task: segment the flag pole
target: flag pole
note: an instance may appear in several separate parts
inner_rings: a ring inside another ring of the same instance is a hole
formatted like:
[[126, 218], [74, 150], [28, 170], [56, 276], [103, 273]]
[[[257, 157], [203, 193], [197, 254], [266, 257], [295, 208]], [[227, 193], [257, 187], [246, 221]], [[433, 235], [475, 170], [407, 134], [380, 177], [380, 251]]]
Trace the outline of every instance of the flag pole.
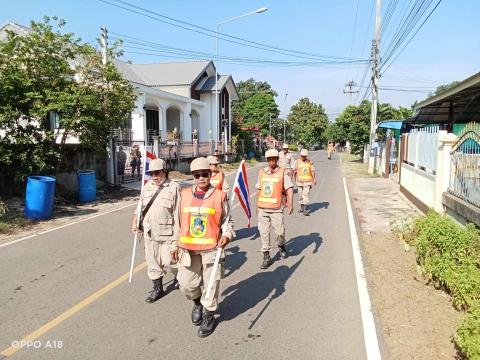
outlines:
[[[205, 299], [209, 300], [212, 294], [212, 289], [215, 277], [218, 267], [222, 252], [222, 248], [217, 248], [217, 250], [211, 275], [207, 285], [207, 289]], [[233, 188], [232, 186], [232, 197], [229, 204], [233, 205], [236, 193], [233, 190], [235, 188], [235, 182], [234, 184]], [[238, 173], [240, 170], [244, 161], [243, 159], [242, 161], [237, 172], [237, 174], [235, 178], [236, 183], [238, 177]]]
[[[144, 149], [142, 158], [143, 168], [142, 166], [142, 171], [141, 190], [139, 202], [137, 206], [136, 216], [136, 220], [137, 230], [139, 225], [140, 218], [142, 207], [143, 195], [144, 181], [145, 177], [146, 159], [146, 147], [144, 147]], [[138, 236], [138, 231], [134, 235], [132, 254], [129, 275], [129, 283], [131, 283], [132, 282], [133, 270], [135, 258], [136, 248]]]

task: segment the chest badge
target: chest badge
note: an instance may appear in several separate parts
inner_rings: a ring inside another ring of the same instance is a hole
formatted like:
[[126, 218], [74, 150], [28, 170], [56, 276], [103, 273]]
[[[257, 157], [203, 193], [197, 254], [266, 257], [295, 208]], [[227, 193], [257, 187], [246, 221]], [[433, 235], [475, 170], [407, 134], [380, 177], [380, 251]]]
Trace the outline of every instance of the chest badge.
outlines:
[[193, 237], [200, 238], [205, 236], [207, 228], [207, 219], [206, 215], [196, 214], [192, 214], [190, 220], [190, 232]]

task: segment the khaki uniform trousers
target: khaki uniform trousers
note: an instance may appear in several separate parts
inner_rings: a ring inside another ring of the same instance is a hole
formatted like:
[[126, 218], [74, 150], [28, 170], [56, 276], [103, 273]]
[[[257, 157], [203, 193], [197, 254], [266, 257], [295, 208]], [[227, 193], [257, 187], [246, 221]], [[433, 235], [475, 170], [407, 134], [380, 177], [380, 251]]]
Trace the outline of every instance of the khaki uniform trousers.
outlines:
[[[177, 279], [179, 283], [181, 292], [185, 295], [187, 299], [192, 300], [200, 298], [200, 302], [206, 310], [213, 312], [217, 310], [219, 301], [219, 295], [220, 281], [224, 272], [224, 255], [223, 255], [216, 273], [213, 285], [213, 295], [210, 299], [206, 300], [206, 289], [213, 269], [213, 265], [216, 253], [216, 249], [205, 251], [189, 251], [180, 249], [179, 253], [178, 274]], [[203, 289], [200, 287], [203, 280]]]
[[152, 240], [151, 237], [144, 233], [144, 239], [145, 257], [147, 265], [147, 274], [150, 279], [155, 280], [161, 278], [166, 275], [165, 267], [169, 267], [174, 277], [177, 273], [176, 265], [171, 265], [171, 257], [169, 245], [164, 244], [164, 242]]
[[300, 186], [300, 185], [296, 188], [298, 188], [299, 204], [302, 205], [308, 205], [309, 203], [309, 194], [311, 187], [311, 185], [306, 185]]
[[270, 234], [270, 230], [272, 227], [275, 237], [275, 241], [277, 246], [281, 246], [285, 244], [285, 233], [284, 218], [283, 211], [263, 209], [259, 208], [258, 211], [258, 227], [260, 234], [262, 244], [261, 251], [264, 252], [271, 250]]

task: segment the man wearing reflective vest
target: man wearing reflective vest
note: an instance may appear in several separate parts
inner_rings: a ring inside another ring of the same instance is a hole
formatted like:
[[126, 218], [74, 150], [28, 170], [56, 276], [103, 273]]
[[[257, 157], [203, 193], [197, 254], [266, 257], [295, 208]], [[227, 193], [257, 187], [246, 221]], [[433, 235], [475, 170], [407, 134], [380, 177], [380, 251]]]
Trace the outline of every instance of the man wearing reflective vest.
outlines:
[[289, 176], [293, 175], [294, 166], [294, 162], [295, 160], [292, 154], [292, 153], [289, 152], [289, 148], [288, 144], [284, 143], [282, 146], [283, 151], [279, 153], [279, 163], [278, 163], [280, 167], [285, 168]]
[[296, 162], [295, 174], [296, 178], [296, 183], [298, 190], [300, 208], [299, 212], [304, 214], [305, 216], [309, 216], [308, 210], [309, 198], [309, 194], [312, 184], [316, 186], [316, 180], [314, 167], [313, 163], [308, 157], [308, 149], [302, 149], [300, 153], [301, 157]]
[[[211, 276], [217, 247], [224, 248], [234, 236], [233, 221], [225, 192], [217, 189], [210, 183], [211, 173], [208, 160], [204, 156], [193, 160], [190, 167], [195, 183], [193, 187], [181, 190], [180, 219], [180, 234], [177, 251], [172, 251], [172, 257], [178, 261], [178, 279], [182, 293], [194, 303], [191, 315], [192, 324], [200, 326], [198, 330], [198, 336], [203, 338], [214, 332], [215, 324], [214, 314], [218, 307], [219, 290], [220, 280], [224, 270], [224, 254], [215, 275], [213, 287], [213, 295], [210, 299], [206, 299], [206, 286]], [[202, 280], [204, 285], [201, 289]]]
[[208, 156], [207, 159], [209, 162], [211, 173], [211, 177], [210, 182], [214, 187], [227, 193], [229, 192], [230, 188], [230, 186], [226, 178], [224, 173], [219, 166], [219, 160], [214, 156]]
[[257, 190], [257, 203], [258, 225], [262, 243], [263, 261], [261, 265], [261, 269], [267, 269], [272, 263], [270, 256], [271, 245], [270, 242], [270, 228], [273, 228], [277, 245], [280, 250], [280, 256], [284, 259], [289, 257], [285, 245], [285, 233], [284, 218], [283, 214], [284, 210], [284, 195], [286, 194], [287, 198], [286, 205], [290, 215], [293, 210], [293, 184], [291, 178], [287, 173], [286, 169], [278, 166], [279, 155], [278, 151], [274, 149], [270, 149], [264, 153], [269, 166], [260, 170], [256, 186]]

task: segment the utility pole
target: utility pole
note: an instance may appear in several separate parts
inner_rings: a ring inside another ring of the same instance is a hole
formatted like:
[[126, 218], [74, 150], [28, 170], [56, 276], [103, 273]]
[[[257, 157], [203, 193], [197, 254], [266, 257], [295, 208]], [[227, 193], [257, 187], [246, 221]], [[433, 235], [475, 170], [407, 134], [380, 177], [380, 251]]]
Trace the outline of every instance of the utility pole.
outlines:
[[101, 28], [101, 39], [102, 59], [102, 63], [105, 65], [107, 62], [107, 58], [108, 38], [108, 31], [106, 27], [106, 26]]
[[[286, 143], [286, 117], [284, 117], [284, 124], [283, 139], [283, 143]], [[287, 92], [285, 95], [285, 106], [286, 108], [286, 103], [288, 94]]]
[[368, 172], [369, 174], [373, 174], [374, 170], [374, 160], [370, 156], [375, 136], [375, 129], [377, 121], [378, 93], [379, 68], [380, 62], [380, 56], [381, 12], [381, 0], [376, 0], [375, 34], [372, 47], [372, 84], [371, 82], [372, 94], [371, 119], [370, 126], [370, 139], [368, 149], [368, 155], [369, 159]]
[[272, 115], [270, 112], [269, 116], [270, 120], [269, 121], [269, 135], [272, 136]]
[[345, 87], [348, 87], [349, 89], [347, 92], [344, 88], [343, 93], [345, 94], [349, 94], [349, 105], [353, 104], [352, 103], [352, 95], [353, 93], [357, 93], [360, 91], [358, 90], [354, 91], [353, 88], [357, 86], [357, 84], [352, 80], [345, 84]]

